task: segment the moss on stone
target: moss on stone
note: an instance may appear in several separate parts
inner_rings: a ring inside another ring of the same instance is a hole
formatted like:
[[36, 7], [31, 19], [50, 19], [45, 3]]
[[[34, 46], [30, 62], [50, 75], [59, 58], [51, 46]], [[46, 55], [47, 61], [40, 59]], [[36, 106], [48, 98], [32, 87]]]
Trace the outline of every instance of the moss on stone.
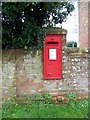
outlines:
[[45, 27], [46, 33], [47, 34], [67, 34], [67, 30], [63, 29], [64, 28], [54, 27], [47, 27], [46, 29]]

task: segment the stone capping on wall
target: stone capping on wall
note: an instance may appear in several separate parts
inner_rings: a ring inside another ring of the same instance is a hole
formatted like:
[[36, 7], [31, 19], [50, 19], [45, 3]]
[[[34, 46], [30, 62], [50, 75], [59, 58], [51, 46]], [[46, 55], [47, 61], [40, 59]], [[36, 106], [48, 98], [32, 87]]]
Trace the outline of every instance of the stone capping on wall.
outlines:
[[76, 58], [74, 57], [78, 58], [78, 57], [82, 58], [86, 58], [87, 57], [85, 53], [71, 53], [70, 56]]
[[63, 47], [63, 49], [62, 50], [69, 54], [70, 52], [70, 54], [74, 54], [75, 56], [75, 54], [79, 55], [87, 53], [88, 54], [90, 54], [90, 48], [85, 48], [73, 47], [65, 47], [67, 46]]
[[46, 34], [57, 34], [66, 35], [67, 34], [67, 30], [62, 28], [56, 27], [49, 27], [45, 28], [46, 30]]

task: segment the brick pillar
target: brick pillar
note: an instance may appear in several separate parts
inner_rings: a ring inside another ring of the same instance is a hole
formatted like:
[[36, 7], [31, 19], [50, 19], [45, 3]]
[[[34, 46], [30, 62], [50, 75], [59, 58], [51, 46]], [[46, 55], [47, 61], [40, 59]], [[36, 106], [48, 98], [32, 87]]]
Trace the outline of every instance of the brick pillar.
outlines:
[[88, 2], [83, 2], [85, 1], [81, 2], [78, 2], [79, 16], [79, 46], [83, 48], [86, 47], [84, 48], [88, 48]]

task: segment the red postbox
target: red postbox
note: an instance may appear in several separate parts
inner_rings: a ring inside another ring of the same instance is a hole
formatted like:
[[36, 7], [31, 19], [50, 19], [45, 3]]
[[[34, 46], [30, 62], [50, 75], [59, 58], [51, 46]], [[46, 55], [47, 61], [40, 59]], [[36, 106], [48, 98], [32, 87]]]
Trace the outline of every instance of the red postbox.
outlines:
[[44, 78], [45, 80], [54, 79], [61, 79], [62, 77], [62, 35], [58, 34], [50, 34], [46, 35], [46, 37], [44, 43]]

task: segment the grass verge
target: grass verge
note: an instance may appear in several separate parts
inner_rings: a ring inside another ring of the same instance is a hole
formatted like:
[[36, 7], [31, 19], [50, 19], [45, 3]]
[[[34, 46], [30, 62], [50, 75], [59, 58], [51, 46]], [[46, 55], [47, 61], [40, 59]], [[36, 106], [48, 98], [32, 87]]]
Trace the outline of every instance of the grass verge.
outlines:
[[27, 100], [26, 102], [19, 101], [19, 100], [14, 99], [12, 100], [8, 100], [3, 103], [2, 108], [2, 118], [88, 118], [88, 100], [84, 100], [76, 101], [72, 100], [67, 104], [60, 103], [60, 102], [56, 104], [57, 103], [52, 102], [34, 101]]

